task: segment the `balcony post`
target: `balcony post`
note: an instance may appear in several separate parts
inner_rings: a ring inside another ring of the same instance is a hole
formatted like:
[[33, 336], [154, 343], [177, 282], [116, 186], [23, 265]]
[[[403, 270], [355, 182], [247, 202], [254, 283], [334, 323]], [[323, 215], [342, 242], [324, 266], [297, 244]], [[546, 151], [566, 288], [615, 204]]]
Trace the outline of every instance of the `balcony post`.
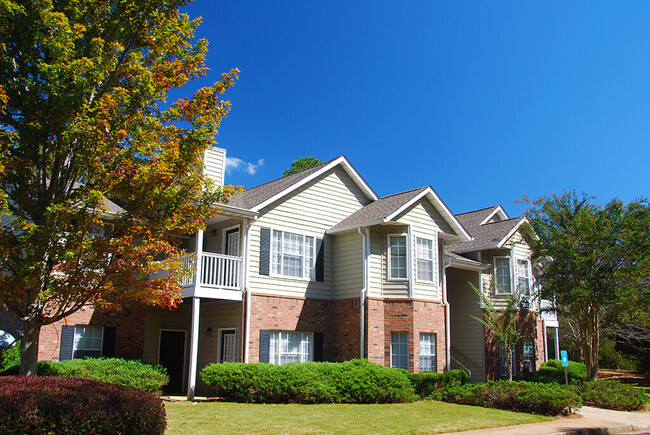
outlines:
[[196, 263], [195, 270], [196, 270], [194, 286], [194, 294], [198, 293], [199, 288], [200, 290], [202, 279], [201, 268], [202, 262], [203, 240], [204, 232], [203, 230], [199, 230], [196, 235], [195, 254], [196, 252]]
[[198, 355], [199, 328], [200, 312], [200, 298], [194, 296], [192, 299], [191, 326], [190, 349], [187, 395], [187, 400], [190, 401], [194, 400], [195, 395], [196, 377], [197, 373]]

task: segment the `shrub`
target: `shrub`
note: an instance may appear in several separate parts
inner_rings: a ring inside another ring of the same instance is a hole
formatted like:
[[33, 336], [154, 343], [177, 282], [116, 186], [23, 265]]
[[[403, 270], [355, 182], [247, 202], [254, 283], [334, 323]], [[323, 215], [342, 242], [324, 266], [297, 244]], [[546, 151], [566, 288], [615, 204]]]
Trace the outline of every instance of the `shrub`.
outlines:
[[443, 395], [443, 401], [461, 404], [479, 406], [545, 415], [565, 415], [570, 413], [573, 408], [580, 408], [581, 400], [579, 395], [559, 385], [551, 384], [540, 384], [523, 381], [490, 381], [485, 383], [448, 388]]
[[260, 403], [385, 403], [410, 402], [416, 398], [406, 374], [398, 370], [380, 366], [365, 360], [352, 360], [342, 363], [311, 362], [305, 363], [294, 363], [280, 366], [262, 363], [245, 364], [241, 363], [230, 363], [210, 364], [201, 371], [201, 377], [215, 395], [237, 402]]
[[0, 379], [0, 433], [61, 434], [77, 433], [118, 434], [163, 434], [166, 426], [165, 411], [162, 401], [150, 394], [128, 387], [86, 379], [53, 377], [21, 377], [7, 376]]
[[[163, 386], [170, 382], [165, 370], [162, 366], [146, 364], [139, 361], [129, 361], [117, 358], [102, 358], [94, 359], [90, 358], [56, 362], [46, 361], [39, 362], [37, 366], [37, 376], [52, 376], [75, 377], [91, 379], [118, 384], [139, 389], [157, 395], [161, 394]], [[1, 375], [18, 375], [19, 363], [5, 370]]]
[[0, 372], [11, 366], [16, 364], [20, 362], [20, 341], [17, 341], [14, 346], [8, 349], [3, 349], [5, 350], [0, 349]]
[[[548, 362], [542, 363], [540, 369], [534, 372], [525, 373], [520, 377], [524, 380], [527, 381], [543, 383], [550, 383], [565, 384], [565, 379], [564, 368], [560, 360], [549, 360]], [[567, 373], [569, 384], [579, 385], [588, 380], [586, 367], [584, 364], [576, 362], [570, 361], [567, 369]]]
[[618, 381], [609, 380], [611, 381], [600, 381], [586, 382], [582, 385], [578, 386], [572, 386], [569, 388], [580, 395], [584, 404], [596, 407], [617, 410], [628, 411], [641, 410], [649, 399], [643, 390], [630, 385], [623, 384]]
[[443, 391], [447, 388], [460, 386], [468, 383], [468, 374], [462, 370], [452, 370], [442, 373], [425, 372], [408, 374], [409, 379], [414, 388], [416, 394], [421, 398], [425, 398], [439, 400], [442, 398]]

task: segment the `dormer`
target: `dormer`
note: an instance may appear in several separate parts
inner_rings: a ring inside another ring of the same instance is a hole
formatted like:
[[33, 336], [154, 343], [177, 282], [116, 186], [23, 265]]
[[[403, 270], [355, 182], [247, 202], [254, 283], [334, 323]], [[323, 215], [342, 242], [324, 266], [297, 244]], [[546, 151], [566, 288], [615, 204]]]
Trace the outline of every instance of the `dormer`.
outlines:
[[226, 157], [226, 150], [218, 147], [207, 148], [204, 154], [204, 168], [203, 170], [205, 175], [214, 181], [215, 186], [223, 186], [224, 184], [225, 165]]
[[500, 205], [494, 208], [494, 210], [479, 224], [482, 225], [497, 222], [509, 219], [509, 217], [502, 207]]

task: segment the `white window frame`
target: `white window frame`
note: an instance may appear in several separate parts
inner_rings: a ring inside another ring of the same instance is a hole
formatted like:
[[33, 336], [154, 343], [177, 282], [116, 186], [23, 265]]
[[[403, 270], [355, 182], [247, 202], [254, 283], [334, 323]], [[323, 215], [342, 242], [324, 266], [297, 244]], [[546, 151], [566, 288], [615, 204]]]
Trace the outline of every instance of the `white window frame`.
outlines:
[[[284, 229], [270, 228], [269, 259], [270, 276], [291, 279], [311, 281], [315, 281], [316, 275], [316, 241], [317, 237], [296, 232], [283, 230]], [[302, 276], [284, 275], [284, 259], [285, 255], [294, 255], [292, 254], [285, 254], [284, 250], [285, 242], [285, 234], [289, 234], [293, 236], [299, 236], [302, 240], [302, 247], [303, 251], [301, 255], [302, 259]], [[274, 249], [275, 233], [280, 233], [281, 237], [279, 261], [276, 258], [276, 253]], [[307, 239], [311, 239], [311, 247], [306, 243]], [[277, 267], [280, 272], [275, 271]], [[307, 251], [309, 247], [310, 252]]]
[[[408, 235], [403, 233], [398, 234], [391, 234], [387, 235], [387, 276], [389, 281], [408, 281], [409, 268], [408, 265], [410, 256], [409, 255], [409, 250]], [[392, 251], [391, 238], [404, 238], [405, 260], [405, 266], [404, 264], [405, 276], [403, 277], [392, 277]]]
[[[532, 278], [531, 261], [526, 258], [516, 258], [515, 262], [517, 282], [517, 290], [521, 289], [520, 288], [520, 280], [525, 279], [528, 281], [528, 290], [526, 293], [522, 293], [523, 296], [530, 296], [532, 293], [532, 287], [533, 283]], [[521, 277], [520, 272], [519, 262], [525, 262], [526, 264], [525, 270], [526, 276]]]
[[[510, 259], [512, 258], [509, 256], [494, 256], [494, 274], [495, 290], [495, 294], [499, 294], [503, 295], [508, 294], [513, 294], [513, 280], [512, 265]], [[508, 269], [509, 285], [509, 291], [502, 291], [503, 286], [499, 287], [498, 279], [498, 268], [497, 261], [502, 259], [507, 260], [508, 264], [507, 271]]]
[[[420, 372], [424, 371], [437, 372], [437, 334], [430, 332], [420, 332]], [[423, 357], [428, 358], [432, 358], [432, 370], [424, 370], [422, 362], [423, 361]], [[433, 345], [432, 352], [427, 352], [426, 346], [431, 342], [422, 340], [426, 337], [432, 337]]]
[[[435, 247], [437, 246], [434, 239], [428, 239], [430, 238], [416, 236], [416, 280], [419, 282], [431, 283], [435, 283], [437, 277], [436, 268], [437, 260], [436, 251]], [[428, 262], [431, 266], [431, 279], [420, 278], [420, 262]], [[431, 246], [430, 245], [431, 258], [424, 258], [420, 257], [420, 249], [419, 242], [421, 241], [429, 242]]]
[[[305, 331], [271, 330], [273, 331], [269, 331], [269, 363], [280, 365], [293, 362], [302, 362], [313, 361], [314, 349], [314, 333]], [[291, 334], [300, 334], [300, 340], [299, 349], [297, 353], [298, 357], [298, 361], [282, 361], [283, 354], [296, 354], [296, 352], [283, 352], [282, 347], [283, 334], [289, 340]], [[305, 343], [305, 339], [307, 339], [307, 350], [304, 349]]]
[[[72, 354], [71, 359], [75, 359], [75, 353], [78, 351], [85, 351], [94, 352], [98, 351], [98, 356], [90, 356], [93, 358], [98, 358], [102, 356], [103, 343], [104, 339], [104, 326], [88, 325], [75, 325], [74, 329], [73, 344]], [[88, 338], [84, 337], [80, 334], [78, 334], [78, 330], [82, 328], [85, 330], [87, 328], [92, 328], [93, 330], [100, 329], [101, 335], [99, 342], [99, 348], [97, 349], [93, 347], [86, 348], [84, 347], [79, 347], [79, 342], [83, 340]]]
[[[390, 351], [391, 363], [391, 367], [404, 369], [409, 370], [409, 348], [408, 344], [409, 338], [409, 333], [404, 331], [395, 331], [391, 333]], [[400, 345], [405, 343], [399, 342], [395, 342], [395, 336], [399, 334], [401, 336], [405, 337], [406, 353], [395, 353], [395, 345]], [[398, 366], [394, 364], [394, 357], [402, 358], [406, 356], [406, 367]]]
[[[528, 337], [524, 337], [522, 340], [522, 356], [523, 372], [530, 372], [535, 371], [535, 339]], [[527, 355], [527, 350], [531, 351]]]
[[236, 229], [238, 230], [237, 235], [238, 233], [238, 253], [237, 257], [241, 257], [242, 248], [241, 245], [241, 229], [240, 225], [234, 225], [229, 227], [224, 228], [222, 232], [222, 254], [226, 255], [228, 245], [227, 234], [230, 231]]
[[217, 332], [218, 334], [217, 341], [218, 357], [217, 361], [222, 362], [224, 358], [223, 351], [223, 345], [222, 340], [223, 333], [227, 333], [231, 332], [235, 334], [235, 338], [234, 361], [237, 361], [237, 330], [234, 326], [230, 328], [219, 328]]

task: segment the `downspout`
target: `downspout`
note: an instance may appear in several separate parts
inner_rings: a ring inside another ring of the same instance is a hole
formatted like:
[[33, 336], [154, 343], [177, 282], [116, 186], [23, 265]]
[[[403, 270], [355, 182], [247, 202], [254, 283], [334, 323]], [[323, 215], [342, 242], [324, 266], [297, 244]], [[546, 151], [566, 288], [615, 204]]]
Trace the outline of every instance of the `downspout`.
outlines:
[[366, 297], [368, 289], [369, 273], [368, 266], [369, 268], [369, 260], [368, 262], [369, 252], [368, 241], [369, 237], [365, 229], [363, 230], [358, 226], [358, 232], [362, 237], [363, 259], [363, 282], [360, 294], [360, 357], [362, 360], [365, 356], [365, 309]]
[[451, 346], [450, 307], [448, 299], [447, 288], [447, 281], [446, 272], [447, 268], [451, 266], [452, 261], [450, 257], [444, 257], [443, 253], [444, 262], [443, 260], [443, 302], [445, 305], [445, 329], [446, 351], [446, 369], [450, 371], [451, 363]]
[[253, 217], [252, 219], [247, 220], [245, 228], [245, 244], [244, 261], [243, 286], [245, 293], [245, 304], [246, 308], [245, 319], [244, 346], [244, 362], [248, 364], [249, 360], [250, 325], [251, 309], [251, 292], [248, 285], [249, 277], [250, 229], [257, 219], [257, 217]]

